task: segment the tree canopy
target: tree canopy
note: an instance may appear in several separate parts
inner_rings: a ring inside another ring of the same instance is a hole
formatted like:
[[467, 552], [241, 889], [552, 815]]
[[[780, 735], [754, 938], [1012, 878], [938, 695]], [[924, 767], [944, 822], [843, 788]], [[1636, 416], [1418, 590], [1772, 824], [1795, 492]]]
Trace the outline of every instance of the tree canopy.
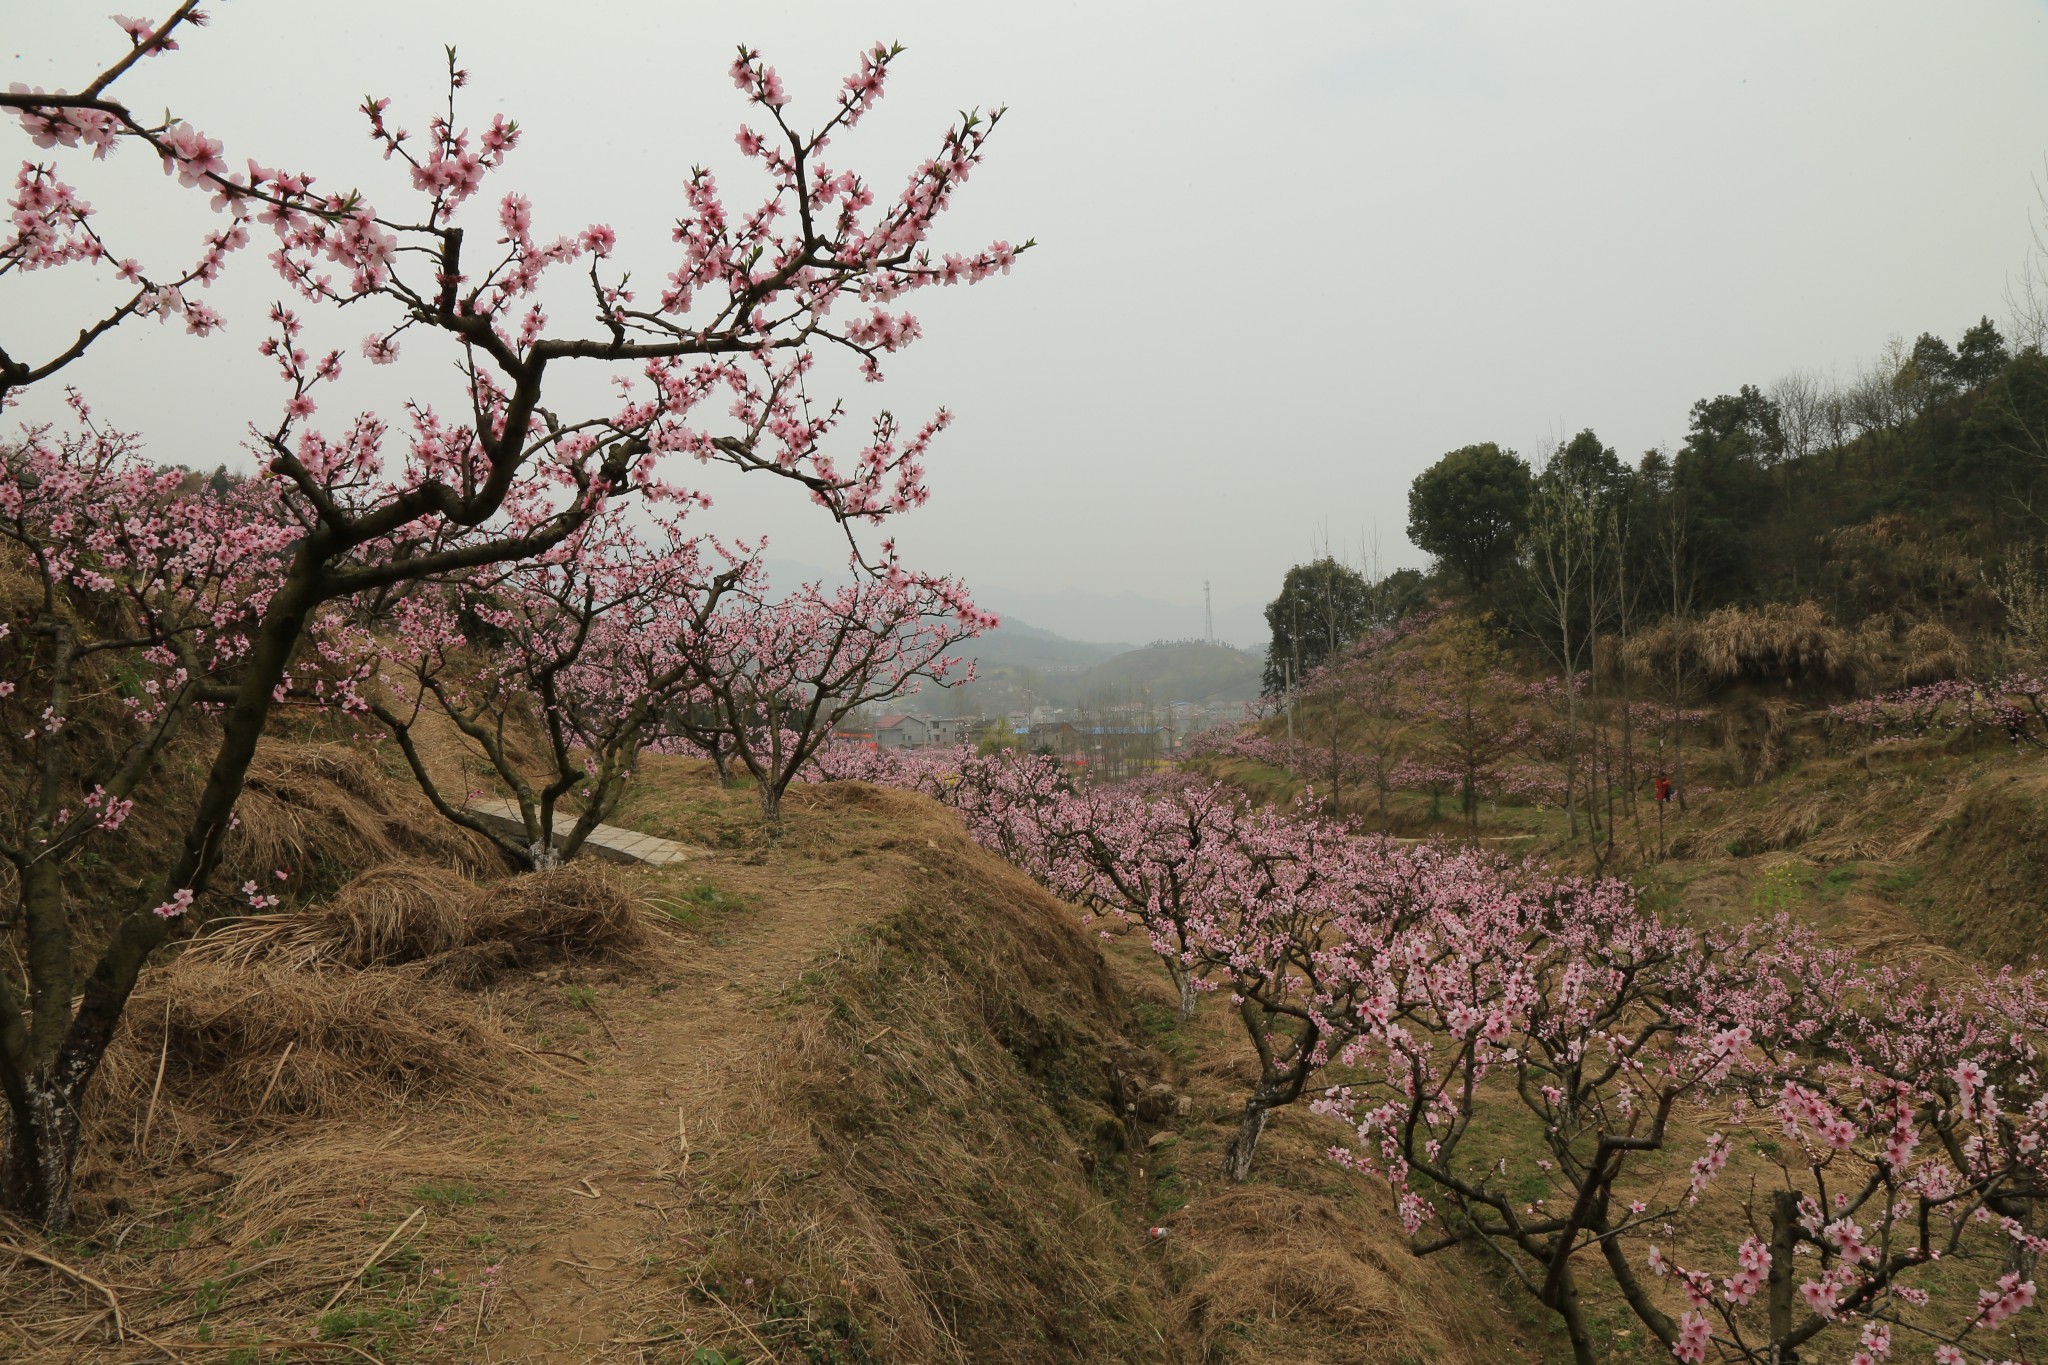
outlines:
[[1484, 588], [1511, 558], [1527, 525], [1533, 478], [1527, 465], [1514, 452], [1489, 442], [1451, 451], [1416, 478], [1410, 488], [1408, 535], [1417, 546], [1460, 573], [1474, 588]]
[[1326, 555], [1307, 564], [1293, 566], [1285, 576], [1280, 594], [1264, 609], [1271, 635], [1263, 679], [1264, 690], [1269, 695], [1281, 692], [1376, 624], [1374, 587], [1363, 574]]

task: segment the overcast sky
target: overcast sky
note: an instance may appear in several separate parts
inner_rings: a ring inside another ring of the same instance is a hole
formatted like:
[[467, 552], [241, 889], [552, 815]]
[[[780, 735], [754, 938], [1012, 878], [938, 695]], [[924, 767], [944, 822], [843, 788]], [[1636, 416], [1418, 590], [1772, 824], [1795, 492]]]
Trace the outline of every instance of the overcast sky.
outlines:
[[[764, 49], [810, 122], [871, 40], [908, 45], [887, 101], [836, 159], [893, 189], [961, 106], [1007, 103], [1010, 114], [938, 240], [964, 250], [998, 237], [1040, 242], [1009, 278], [916, 300], [927, 338], [892, 363], [886, 386], [845, 386], [859, 411], [883, 402], [909, 417], [944, 403], [959, 417], [932, 460], [933, 501], [897, 528], [909, 559], [1057, 615], [1062, 592], [1129, 593], [1183, 608], [1150, 634], [1187, 634], [1211, 579], [1220, 617], [1240, 624], [1320, 538], [1354, 554], [1377, 535], [1382, 568], [1423, 562], [1404, 537], [1406, 484], [1445, 449], [1489, 439], [1522, 448], [1590, 424], [1627, 455], [1681, 438], [1691, 401], [1800, 367], [1854, 369], [1895, 333], [1956, 335], [1982, 313], [2001, 314], [2004, 280], [2026, 259], [2048, 129], [2048, 11], [2039, 0], [1728, 4], [765, 4], [231, 0], [202, 31], [120, 87], [143, 110], [170, 106], [243, 157], [305, 169], [385, 203], [405, 201], [353, 112], [365, 93], [390, 94], [401, 122], [421, 130], [440, 97], [441, 45], [455, 42], [474, 77], [468, 116], [515, 115], [528, 137], [491, 189], [529, 193], [540, 237], [606, 221], [647, 282], [667, 271], [680, 185], [693, 162], [719, 169], [733, 203], [751, 202], [732, 134], [746, 112], [725, 71], [738, 41]], [[146, 433], [158, 455], [198, 466], [239, 459], [240, 432], [280, 401], [246, 312], [280, 290], [255, 250], [215, 292], [239, 325], [205, 342], [147, 325], [99, 350], [76, 376], [108, 417]], [[0, 80], [77, 88], [124, 42], [97, 5], [0, 0]], [[184, 255], [210, 217], [133, 153], [85, 178], [119, 250], [166, 262]], [[780, 557], [826, 563], [834, 554], [813, 510], [786, 493], [712, 480], [717, 530], [770, 534]], [[70, 319], [56, 274], [0, 295], [12, 318]], [[367, 403], [447, 385], [440, 370], [414, 369], [359, 390]], [[1040, 625], [1100, 636], [1081, 607]], [[346, 317], [329, 343], [352, 348], [367, 327]]]

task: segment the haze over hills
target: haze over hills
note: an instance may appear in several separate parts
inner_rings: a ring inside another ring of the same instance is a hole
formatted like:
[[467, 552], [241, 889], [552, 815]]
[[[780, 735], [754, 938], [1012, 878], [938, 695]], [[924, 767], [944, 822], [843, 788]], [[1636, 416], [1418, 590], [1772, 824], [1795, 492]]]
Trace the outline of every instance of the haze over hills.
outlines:
[[1058, 672], [1077, 672], [1102, 664], [1137, 647], [1124, 642], [1102, 643], [1075, 640], [1031, 624], [1021, 618], [1005, 615], [998, 628], [960, 646], [960, 654], [977, 660], [985, 667], [1002, 666]]
[[962, 646], [960, 653], [976, 662], [976, 681], [940, 690], [928, 689], [907, 708], [944, 714], [994, 714], [1043, 708], [1087, 710], [1126, 703], [1143, 703], [1162, 708], [1177, 702], [1217, 707], [1251, 699], [1259, 695], [1262, 659], [1228, 644], [1200, 641], [1157, 642], [1139, 647], [1076, 642], [1009, 617], [996, 631]]
[[[1120, 651], [1136, 647], [1127, 642], [1199, 639], [1207, 635], [1201, 602], [1176, 603], [1127, 591], [1111, 593], [1077, 589], [1024, 589], [970, 579], [969, 586], [978, 604], [1003, 616], [1006, 627], [1019, 617], [1026, 630], [1061, 638], [1070, 643], [1105, 643]], [[1215, 639], [1258, 654], [1266, 647], [1268, 631], [1263, 614], [1263, 600], [1225, 600], [1219, 595], [1214, 605]], [[771, 583], [782, 589], [802, 581], [844, 582], [845, 570], [771, 557], [767, 562]]]
[[1112, 657], [1075, 678], [1076, 693], [1084, 700], [1092, 695], [1148, 695], [1160, 703], [1186, 702], [1206, 705], [1250, 700], [1259, 695], [1263, 660], [1227, 644], [1194, 640], [1156, 643]]
[[[1126, 591], [1111, 593], [1077, 589], [1037, 590], [977, 582], [973, 585], [977, 602], [1006, 617], [1015, 614], [1077, 640], [1130, 640], [1145, 641], [1197, 639], [1206, 636], [1202, 603], [1175, 603]], [[1267, 639], [1262, 602], [1219, 599], [1214, 604], [1215, 638], [1241, 648], [1262, 649]]]
[[[1093, 705], [1112, 695], [1121, 699], [1214, 704], [1248, 700], [1258, 695], [1265, 637], [1261, 609], [1243, 604], [1217, 612], [1217, 641], [1202, 640], [1202, 611], [1127, 592], [1110, 594], [1072, 590], [1045, 592], [976, 588], [976, 601], [1001, 615], [1000, 627], [960, 646], [959, 655], [976, 661], [977, 681], [939, 692], [927, 691], [911, 709], [991, 713], [1042, 705], [1060, 708]], [[844, 573], [794, 561], [769, 561], [770, 579], [780, 588], [805, 580], [843, 581]], [[1228, 641], [1253, 639], [1251, 651]]]

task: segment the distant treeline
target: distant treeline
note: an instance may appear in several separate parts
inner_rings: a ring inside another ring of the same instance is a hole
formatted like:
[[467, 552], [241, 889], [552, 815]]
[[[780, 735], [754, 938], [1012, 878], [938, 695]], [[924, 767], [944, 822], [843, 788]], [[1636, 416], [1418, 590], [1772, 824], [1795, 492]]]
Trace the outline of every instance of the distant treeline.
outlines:
[[1593, 665], [1607, 641], [1721, 609], [1813, 602], [1839, 627], [1873, 637], [1935, 626], [1962, 639], [2033, 648], [2048, 614], [2043, 552], [2048, 523], [2048, 360], [2037, 336], [2014, 348], [1987, 317], [1950, 342], [1931, 333], [1893, 344], [1847, 379], [1805, 371], [1694, 402], [1682, 444], [1625, 459], [1590, 427], [1532, 457], [1489, 441], [1447, 452], [1412, 482], [1408, 536], [1435, 559], [1430, 571], [1376, 576], [1326, 558], [1293, 569], [1266, 613], [1272, 632], [1265, 682], [1279, 692], [1341, 646], [1437, 597], [1454, 596], [1485, 612], [1568, 675]]

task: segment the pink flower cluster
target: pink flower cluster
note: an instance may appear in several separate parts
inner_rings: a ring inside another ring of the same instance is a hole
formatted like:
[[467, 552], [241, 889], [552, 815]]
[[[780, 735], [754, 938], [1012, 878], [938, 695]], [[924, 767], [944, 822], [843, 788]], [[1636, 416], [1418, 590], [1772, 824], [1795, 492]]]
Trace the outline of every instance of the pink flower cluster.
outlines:
[[2048, 680], [2022, 671], [2000, 677], [1971, 680], [1946, 680], [1900, 689], [1829, 708], [1830, 723], [1863, 732], [1880, 742], [1917, 738], [1943, 732], [1998, 734], [2016, 747], [2048, 747]]

